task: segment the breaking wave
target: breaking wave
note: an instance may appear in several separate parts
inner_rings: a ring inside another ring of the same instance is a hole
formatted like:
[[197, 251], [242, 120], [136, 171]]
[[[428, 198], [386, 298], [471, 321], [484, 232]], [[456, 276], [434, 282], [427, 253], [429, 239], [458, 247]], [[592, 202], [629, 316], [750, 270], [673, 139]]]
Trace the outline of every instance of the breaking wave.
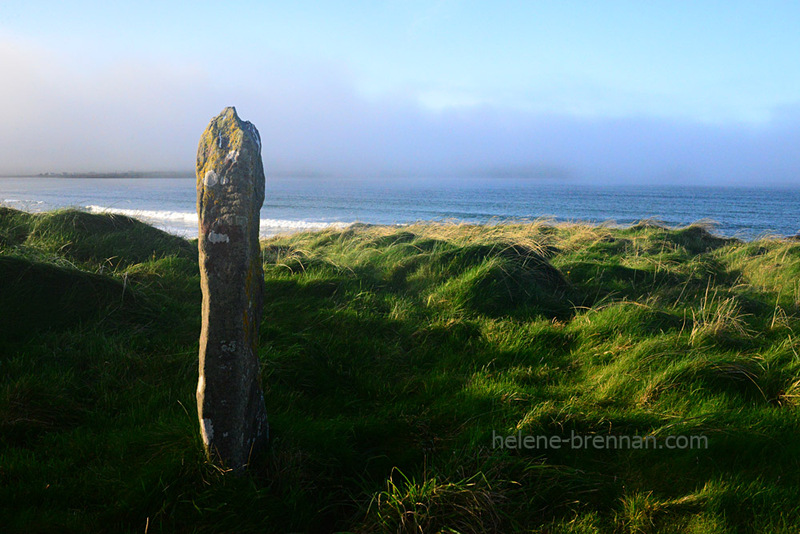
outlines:
[[[138, 219], [171, 233], [183, 236], [195, 237], [197, 233], [198, 217], [196, 213], [175, 211], [157, 210], [144, 210], [115, 208], [93, 205], [89, 205], [84, 208], [91, 213], [114, 214], [123, 215]], [[312, 230], [320, 230], [329, 228], [342, 229], [350, 226], [352, 222], [325, 222], [301, 220], [292, 220], [261, 218], [260, 223], [260, 235], [269, 236], [281, 233], [288, 233]]]

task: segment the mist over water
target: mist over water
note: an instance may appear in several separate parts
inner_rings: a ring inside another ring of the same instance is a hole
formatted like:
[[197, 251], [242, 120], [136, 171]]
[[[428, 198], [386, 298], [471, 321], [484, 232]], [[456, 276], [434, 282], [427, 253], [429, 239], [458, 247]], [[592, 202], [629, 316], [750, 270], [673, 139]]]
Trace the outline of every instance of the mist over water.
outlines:
[[[0, 112], [4, 118], [0, 133], [0, 174], [58, 172], [192, 170], [199, 136], [211, 118], [227, 105], [235, 105], [241, 117], [256, 124], [262, 136], [265, 167], [277, 172], [370, 177], [418, 175], [564, 177], [596, 184], [787, 185], [800, 184], [800, 105], [797, 101], [716, 109], [716, 102], [706, 98], [673, 106], [658, 95], [649, 95], [650, 106], [633, 105], [645, 95], [627, 97], [591, 85], [580, 88], [546, 87], [520, 102], [511, 97], [463, 102], [451, 95], [435, 106], [420, 88], [367, 94], [359, 85], [357, 76], [337, 63], [260, 58], [236, 86], [220, 86], [218, 80], [237, 79], [241, 75], [226, 64], [214, 75], [200, 66], [151, 60], [121, 61], [112, 68], [83, 67], [81, 57], [0, 37], [0, 63], [5, 80], [0, 86]], [[630, 103], [630, 107], [606, 107], [605, 102]]]

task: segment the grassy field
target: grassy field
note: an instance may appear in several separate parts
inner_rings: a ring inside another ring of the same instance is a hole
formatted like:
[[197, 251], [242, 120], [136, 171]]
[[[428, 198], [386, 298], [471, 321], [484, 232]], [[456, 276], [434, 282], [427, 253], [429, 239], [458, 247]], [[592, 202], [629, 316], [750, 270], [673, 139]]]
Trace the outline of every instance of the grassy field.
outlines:
[[[195, 410], [200, 303], [196, 245], [125, 217], [65, 211], [34, 215], [0, 207], [0, 528], [5, 532], [362, 532], [719, 533], [800, 531], [800, 275], [800, 242], [775, 238], [744, 242], [716, 237], [701, 225], [672, 230], [647, 222], [625, 229], [572, 224], [362, 226], [274, 238], [262, 242], [267, 295], [259, 356], [273, 443], [245, 477], [234, 476], [204, 461]], [[516, 446], [507, 437], [647, 438], [648, 448]], [[699, 438], [694, 447], [666, 448], [690, 439]]]

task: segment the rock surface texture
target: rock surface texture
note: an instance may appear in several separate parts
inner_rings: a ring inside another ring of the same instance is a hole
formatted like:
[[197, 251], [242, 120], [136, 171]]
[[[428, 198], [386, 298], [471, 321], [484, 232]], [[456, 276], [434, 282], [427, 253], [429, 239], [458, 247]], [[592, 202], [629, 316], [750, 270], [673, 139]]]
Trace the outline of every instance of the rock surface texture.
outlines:
[[202, 324], [199, 352], [199, 373], [197, 400], [202, 439], [208, 458], [236, 471], [246, 468], [253, 453], [268, 441], [268, 426], [262, 390], [259, 384], [258, 335], [262, 311], [264, 284], [259, 241], [259, 212], [264, 200], [265, 178], [261, 156], [261, 143], [258, 131], [251, 123], [240, 119], [234, 107], [228, 107], [210, 122], [199, 142], [196, 167], [199, 226], [198, 244], [202, 294]]

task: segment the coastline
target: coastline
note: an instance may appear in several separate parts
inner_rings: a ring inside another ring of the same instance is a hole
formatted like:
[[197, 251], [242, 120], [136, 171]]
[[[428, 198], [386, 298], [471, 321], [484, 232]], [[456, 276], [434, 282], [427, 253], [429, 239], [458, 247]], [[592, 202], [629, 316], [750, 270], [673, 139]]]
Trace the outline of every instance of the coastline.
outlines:
[[[260, 216], [272, 234], [286, 230], [320, 228], [326, 225], [344, 225], [359, 221], [370, 224], [410, 224], [418, 221], [459, 222], [474, 224], [552, 219], [561, 222], [585, 221], [595, 224], [631, 225], [646, 217], [661, 220], [667, 227], [682, 227], [707, 218], [719, 221], [714, 231], [724, 236], [750, 240], [766, 235], [796, 235], [800, 229], [796, 221], [796, 206], [800, 204], [800, 189], [781, 190], [779, 194], [768, 188], [739, 189], [723, 188], [630, 187], [626, 186], [578, 187], [510, 179], [472, 179], [463, 181], [380, 184], [322, 177], [314, 180], [270, 177], [267, 181], [266, 200]], [[195, 179], [122, 178], [110, 179], [48, 178], [30, 179], [0, 179], [0, 203], [33, 211], [69, 208], [104, 210], [126, 214], [144, 213], [147, 222], [182, 235], [191, 235], [196, 224], [192, 219], [196, 214]]]

